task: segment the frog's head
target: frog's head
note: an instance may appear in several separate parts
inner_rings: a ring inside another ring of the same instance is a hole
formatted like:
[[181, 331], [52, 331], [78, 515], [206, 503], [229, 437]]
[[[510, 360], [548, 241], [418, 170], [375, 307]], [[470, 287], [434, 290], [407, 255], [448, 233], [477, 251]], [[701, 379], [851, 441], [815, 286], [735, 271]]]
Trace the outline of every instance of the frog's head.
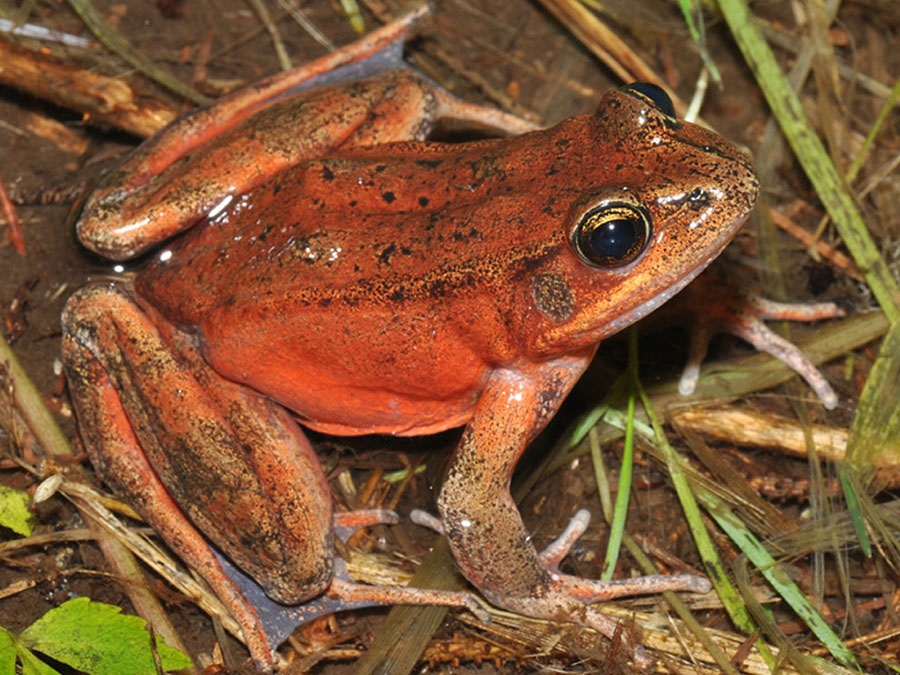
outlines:
[[574, 199], [564, 220], [567, 244], [537, 265], [530, 280], [531, 309], [536, 320], [528, 329], [531, 345], [537, 353], [563, 352], [600, 341], [639, 320], [673, 297], [720, 254], [750, 214], [758, 193], [758, 182], [747, 157], [735, 146], [709, 130], [675, 119], [673, 103], [661, 88], [640, 82], [605, 95], [595, 115], [585, 119], [595, 148], [580, 155], [585, 169], [580, 183], [589, 188]]

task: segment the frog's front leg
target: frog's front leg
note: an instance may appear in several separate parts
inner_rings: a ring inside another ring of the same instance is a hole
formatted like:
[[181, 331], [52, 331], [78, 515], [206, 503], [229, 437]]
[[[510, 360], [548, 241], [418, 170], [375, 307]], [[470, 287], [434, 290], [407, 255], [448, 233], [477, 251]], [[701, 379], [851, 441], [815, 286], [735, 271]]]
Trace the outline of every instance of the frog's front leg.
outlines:
[[[204, 363], [193, 337], [175, 328], [151, 308], [140, 305], [127, 287], [93, 285], [70, 297], [63, 316], [63, 354], [72, 398], [77, 411], [81, 436], [96, 468], [108, 482], [115, 485], [178, 554], [201, 573], [238, 622], [255, 662], [269, 671], [274, 649], [295, 626], [323, 613], [376, 604], [438, 604], [478, 609], [468, 594], [377, 587], [354, 583], [345, 576], [333, 549], [333, 534], [376, 522], [396, 521], [393, 512], [355, 512], [333, 515], [328, 485], [311, 445], [289, 413], [252, 390], [222, 378]], [[247, 575], [241, 574], [215, 552], [210, 541]]]
[[[587, 353], [514, 369], [495, 370], [455, 451], [438, 503], [444, 531], [463, 574], [495, 605], [530, 616], [583, 623], [612, 638], [617, 624], [585, 604], [632, 594], [677, 590], [708, 591], [708, 581], [692, 575], [658, 576], [609, 582], [582, 579], [561, 573], [557, 567], [585, 518], [574, 523], [575, 530], [540, 555], [533, 546], [508, 488], [514, 468], [525, 447], [545, 426], [588, 363], [594, 349]], [[644, 658], [638, 650], [635, 659]]]

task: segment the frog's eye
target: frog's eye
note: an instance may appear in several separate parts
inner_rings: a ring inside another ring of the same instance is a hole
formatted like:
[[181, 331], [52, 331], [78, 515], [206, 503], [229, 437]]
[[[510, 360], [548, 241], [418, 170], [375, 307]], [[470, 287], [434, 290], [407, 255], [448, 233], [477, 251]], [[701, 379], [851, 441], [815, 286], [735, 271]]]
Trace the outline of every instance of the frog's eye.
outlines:
[[662, 88], [654, 84], [647, 82], [636, 82], [620, 87], [621, 91], [637, 99], [650, 104], [664, 114], [672, 118], [676, 118], [676, 112], [672, 100]]
[[603, 203], [587, 211], [579, 220], [572, 234], [572, 243], [576, 251], [585, 262], [594, 266], [608, 268], [618, 267], [629, 263], [636, 259], [644, 249], [650, 238], [651, 224], [649, 212], [642, 207], [628, 202], [614, 201]]

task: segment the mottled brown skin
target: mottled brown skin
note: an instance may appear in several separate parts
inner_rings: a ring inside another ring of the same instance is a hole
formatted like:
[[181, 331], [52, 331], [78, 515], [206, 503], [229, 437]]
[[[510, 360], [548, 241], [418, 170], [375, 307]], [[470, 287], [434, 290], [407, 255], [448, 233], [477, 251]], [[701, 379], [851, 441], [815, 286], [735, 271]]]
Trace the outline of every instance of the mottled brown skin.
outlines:
[[[64, 315], [65, 360], [83, 436], [98, 468], [134, 501], [175, 550], [183, 552], [237, 609], [246, 632], [252, 632], [252, 610], [242, 607], [238, 591], [225, 583], [197, 528], [281, 602], [300, 603], [328, 590], [332, 572], [331, 504], [325, 479], [294, 416], [310, 428], [336, 434], [425, 434], [465, 425], [438, 502], [445, 530], [463, 574], [495, 604], [527, 614], [583, 622], [610, 634], [614, 627], [584, 603], [631, 592], [635, 588], [568, 577], [535, 551], [508, 491], [511, 475], [524, 448], [549, 421], [604, 339], [649, 313], [689, 282], [724, 248], [752, 209], [758, 186], [748, 162], [734, 146], [707, 130], [673, 120], [643, 99], [611, 91], [594, 113], [569, 119], [550, 129], [506, 139], [448, 145], [426, 141], [390, 142], [392, 135], [432, 126], [421, 105], [410, 119], [368, 115], [292, 158], [262, 167], [224, 210], [196, 224], [139, 273], [133, 285], [91, 286], [72, 297]], [[119, 221], [114, 204], [144, 185], [108, 188], [79, 231], [88, 246], [120, 258], [189, 226], [225, 194], [196, 186], [204, 173], [219, 175], [209, 158], [226, 156], [243, 135], [260, 141], [273, 124], [268, 114], [258, 128], [250, 116], [220, 145], [215, 141], [178, 162], [189, 176], [155, 181], [145, 210], [131, 208]], [[653, 227], [647, 246], [633, 261], [611, 268], [589, 264], [572, 248], [573, 233], [585, 211], [611, 200], [637, 205], [649, 212]], [[332, 124], [361, 99], [376, 102], [411, 77], [448, 111], [453, 101], [411, 74], [388, 72], [360, 84], [329, 87], [326, 111], [307, 104], [323, 94], [313, 88], [295, 104], [324, 117], [306, 121], [309, 128]], [[184, 191], [194, 198], [175, 215], [158, 216], [170, 196]], [[448, 115], [478, 119], [469, 106]], [[157, 161], [154, 152], [139, 151], [138, 162]]]

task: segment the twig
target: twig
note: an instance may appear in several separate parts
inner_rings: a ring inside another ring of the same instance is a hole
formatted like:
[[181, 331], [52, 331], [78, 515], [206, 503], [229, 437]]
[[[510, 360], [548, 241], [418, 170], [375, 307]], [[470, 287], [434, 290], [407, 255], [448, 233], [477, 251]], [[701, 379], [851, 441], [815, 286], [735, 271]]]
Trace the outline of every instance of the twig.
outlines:
[[3, 181], [2, 176], [0, 176], [0, 208], [7, 222], [7, 226], [9, 231], [9, 237], [18, 254], [24, 256], [26, 253], [25, 243], [20, 224], [15, 208], [6, 191]]
[[143, 137], [149, 136], [179, 115], [174, 108], [154, 98], [143, 95], [125, 80], [101, 75], [45, 52], [8, 42], [0, 35], [0, 83], [25, 91], [34, 96], [82, 113], [100, 124], [106, 124]]

